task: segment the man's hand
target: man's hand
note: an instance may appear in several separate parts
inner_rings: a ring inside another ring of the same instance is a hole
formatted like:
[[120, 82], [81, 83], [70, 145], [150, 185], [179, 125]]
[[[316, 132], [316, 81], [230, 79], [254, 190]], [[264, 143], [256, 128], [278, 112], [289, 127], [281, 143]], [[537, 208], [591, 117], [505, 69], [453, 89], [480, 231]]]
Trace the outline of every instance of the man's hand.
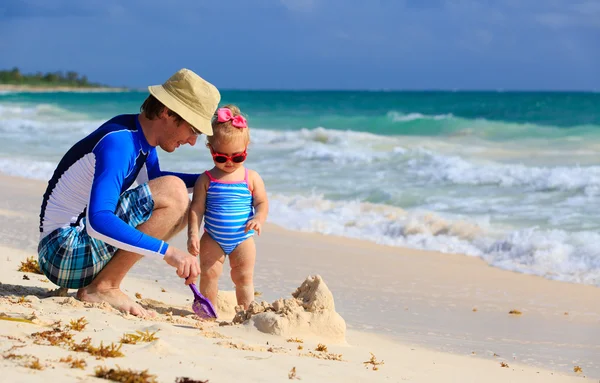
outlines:
[[194, 283], [200, 274], [200, 267], [195, 256], [193, 256], [172, 246], [169, 246], [163, 259], [170, 265], [176, 268], [178, 276], [186, 280], [184, 284], [188, 285]]
[[200, 247], [200, 241], [197, 235], [193, 235], [188, 237], [187, 246], [188, 252], [194, 256], [198, 256], [199, 255]]

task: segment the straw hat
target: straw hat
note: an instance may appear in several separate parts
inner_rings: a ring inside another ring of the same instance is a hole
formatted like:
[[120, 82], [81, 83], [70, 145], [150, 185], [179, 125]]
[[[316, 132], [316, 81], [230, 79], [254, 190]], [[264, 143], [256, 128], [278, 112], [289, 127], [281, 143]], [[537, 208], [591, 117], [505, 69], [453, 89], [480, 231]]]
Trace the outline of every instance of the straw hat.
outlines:
[[215, 86], [203, 79], [191, 70], [183, 68], [178, 71], [169, 78], [166, 82], [161, 85], [154, 85], [148, 87], [150, 93], [164, 105], [187, 121], [198, 133], [203, 133], [209, 136], [213, 134], [211, 120], [216, 110], [221, 98], [219, 91]]

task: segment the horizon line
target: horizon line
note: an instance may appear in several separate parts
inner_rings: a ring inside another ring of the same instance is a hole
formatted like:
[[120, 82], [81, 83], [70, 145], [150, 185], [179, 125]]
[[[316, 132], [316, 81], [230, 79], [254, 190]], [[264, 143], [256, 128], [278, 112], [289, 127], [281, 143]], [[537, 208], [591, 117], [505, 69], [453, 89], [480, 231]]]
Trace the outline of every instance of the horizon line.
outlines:
[[[349, 88], [345, 89], [335, 88], [271, 88], [229, 88], [223, 87], [218, 90], [221, 91], [264, 92], [387, 92], [391, 93], [398, 92], [439, 92], [450, 93], [473, 92], [506, 93], [569, 93], [600, 93], [600, 89], [521, 89], [499, 89], [473, 88], [457, 89], [435, 88], [407, 88], [389, 89], [383, 88], [379, 89], [357, 88]], [[147, 91], [147, 87], [143, 87], [139, 88], [135, 87], [124, 87], [130, 90], [143, 91]]]

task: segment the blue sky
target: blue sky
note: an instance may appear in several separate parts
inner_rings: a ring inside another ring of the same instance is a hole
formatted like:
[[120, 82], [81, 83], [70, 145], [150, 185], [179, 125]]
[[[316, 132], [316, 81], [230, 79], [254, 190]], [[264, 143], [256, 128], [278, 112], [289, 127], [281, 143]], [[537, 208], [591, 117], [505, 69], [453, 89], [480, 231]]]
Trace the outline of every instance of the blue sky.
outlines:
[[0, 4], [0, 68], [20, 67], [24, 72], [71, 70], [87, 75], [92, 81], [137, 87], [162, 82], [181, 66], [192, 69], [220, 88], [265, 89], [517, 89], [600, 90], [600, 0], [363, 0], [84, 0], [3, 0]]

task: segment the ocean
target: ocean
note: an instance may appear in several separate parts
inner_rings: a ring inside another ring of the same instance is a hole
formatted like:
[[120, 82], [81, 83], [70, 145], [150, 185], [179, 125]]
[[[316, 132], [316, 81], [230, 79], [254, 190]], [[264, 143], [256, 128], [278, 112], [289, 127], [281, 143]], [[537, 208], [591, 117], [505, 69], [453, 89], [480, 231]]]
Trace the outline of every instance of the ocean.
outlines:
[[[237, 103], [249, 119], [252, 140], [246, 166], [258, 171], [265, 180], [271, 203], [269, 221], [289, 229], [358, 238], [386, 245], [464, 254], [481, 258], [492, 266], [563, 281], [600, 286], [600, 93], [475, 92], [392, 92], [222, 91], [222, 103]], [[72, 144], [116, 114], [137, 112], [147, 93], [137, 91], [118, 93], [0, 93], [0, 172], [47, 181], [61, 157]], [[211, 159], [202, 139], [195, 147], [184, 147], [171, 154], [158, 151], [163, 169], [200, 173], [211, 166]]]

